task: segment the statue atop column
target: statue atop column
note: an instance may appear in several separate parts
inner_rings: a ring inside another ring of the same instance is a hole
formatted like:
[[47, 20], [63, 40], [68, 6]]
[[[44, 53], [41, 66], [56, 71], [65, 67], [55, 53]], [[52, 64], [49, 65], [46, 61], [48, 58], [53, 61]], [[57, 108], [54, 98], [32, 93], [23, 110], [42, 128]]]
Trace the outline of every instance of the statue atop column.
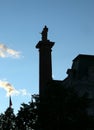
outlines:
[[42, 34], [41, 32], [42, 37], [42, 41], [47, 41], [47, 37], [48, 29], [46, 25], [43, 29]]

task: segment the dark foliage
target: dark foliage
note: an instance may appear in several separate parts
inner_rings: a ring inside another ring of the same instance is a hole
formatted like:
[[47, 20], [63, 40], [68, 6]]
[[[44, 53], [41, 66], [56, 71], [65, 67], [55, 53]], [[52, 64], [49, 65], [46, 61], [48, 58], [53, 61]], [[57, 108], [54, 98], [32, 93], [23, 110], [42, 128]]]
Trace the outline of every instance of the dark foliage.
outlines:
[[23, 105], [22, 103], [19, 111], [18, 111], [17, 115], [15, 115], [12, 108], [10, 106], [5, 112], [5, 113], [0, 115], [0, 130], [36, 130], [38, 129], [40, 125], [38, 119], [38, 114], [39, 108], [38, 110], [39, 102], [39, 96], [37, 95], [33, 95], [32, 97], [32, 101], [27, 104], [23, 103]]
[[92, 117], [88, 115], [88, 109], [90, 105], [91, 101], [88, 97], [88, 94], [85, 94], [81, 96], [75, 91], [73, 87], [66, 88], [60, 83], [52, 81], [47, 87], [46, 91], [45, 96], [43, 99], [39, 99], [39, 96], [37, 95], [33, 95], [32, 97], [32, 101], [27, 104], [23, 103], [23, 105], [22, 103], [20, 109], [17, 114], [18, 115], [15, 115], [12, 108], [6, 108], [8, 109], [4, 112], [5, 113], [0, 115], [0, 129], [3, 130], [46, 130], [64, 130], [68, 129], [77, 130], [81, 129], [88, 130], [93, 130], [94, 128], [94, 119], [93, 115]]
[[16, 127], [15, 120], [15, 116], [12, 108], [9, 107], [9, 109], [8, 107], [4, 114], [1, 114], [0, 117], [0, 126], [1, 130], [8, 130], [6, 129], [11, 130], [15, 130], [15, 125]]
[[[16, 122], [18, 129], [21, 129], [26, 130], [28, 127], [28, 129], [32, 129], [36, 130], [39, 126], [38, 117], [38, 107], [39, 103], [37, 97], [38, 99], [38, 95], [33, 95], [32, 100], [33, 101], [28, 103], [30, 104], [24, 104], [26, 103], [21, 104], [20, 110], [19, 110], [16, 118]], [[34, 102], [33, 100], [34, 98]]]

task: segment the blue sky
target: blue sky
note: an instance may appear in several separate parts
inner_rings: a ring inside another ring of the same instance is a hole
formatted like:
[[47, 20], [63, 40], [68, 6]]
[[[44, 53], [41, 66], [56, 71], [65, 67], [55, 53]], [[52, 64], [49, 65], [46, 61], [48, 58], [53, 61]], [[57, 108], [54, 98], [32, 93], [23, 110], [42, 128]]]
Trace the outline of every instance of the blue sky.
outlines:
[[[13, 108], [16, 113], [19, 108], [22, 102], [28, 103], [31, 99], [31, 95], [38, 93], [39, 90], [38, 85], [39, 81], [38, 70], [39, 63], [38, 56], [38, 50], [34, 47], [40, 39], [41, 41], [41, 37], [40, 33], [45, 25], [47, 25], [49, 29], [48, 37], [51, 41], [55, 42], [55, 46], [53, 48], [52, 57], [53, 75], [54, 79], [58, 79], [62, 80], [66, 77], [66, 73], [67, 69], [71, 67], [73, 59], [79, 54], [89, 54], [94, 55], [94, 0], [0, 0], [0, 87], [0, 113], [5, 111], [9, 104], [8, 91], [9, 93], [10, 85], [13, 89], [13, 93], [12, 98]], [[9, 89], [6, 89], [6, 85], [7, 87]]]

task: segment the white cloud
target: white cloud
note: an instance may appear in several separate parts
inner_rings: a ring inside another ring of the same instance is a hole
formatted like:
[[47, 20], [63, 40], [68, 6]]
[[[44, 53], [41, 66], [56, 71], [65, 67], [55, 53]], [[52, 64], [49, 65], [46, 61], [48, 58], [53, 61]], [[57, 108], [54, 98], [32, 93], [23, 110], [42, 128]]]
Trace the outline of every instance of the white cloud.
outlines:
[[21, 95], [26, 96], [30, 96], [31, 94], [27, 92], [27, 90], [26, 89], [22, 89], [16, 90], [13, 85], [11, 85], [8, 81], [4, 80], [0, 80], [0, 88], [3, 88], [6, 92], [6, 96], [15, 95], [16, 96]]
[[27, 92], [27, 90], [25, 89], [19, 89], [18, 91], [18, 95], [29, 96], [31, 96], [31, 93]]
[[3, 58], [8, 57], [19, 58], [20, 56], [20, 52], [17, 51], [7, 47], [7, 46], [1, 43], [0, 44], [0, 57]]
[[4, 89], [7, 93], [5, 94], [8, 96], [13, 94], [17, 94], [18, 93], [16, 89], [8, 82], [6, 81], [0, 80], [0, 87]]

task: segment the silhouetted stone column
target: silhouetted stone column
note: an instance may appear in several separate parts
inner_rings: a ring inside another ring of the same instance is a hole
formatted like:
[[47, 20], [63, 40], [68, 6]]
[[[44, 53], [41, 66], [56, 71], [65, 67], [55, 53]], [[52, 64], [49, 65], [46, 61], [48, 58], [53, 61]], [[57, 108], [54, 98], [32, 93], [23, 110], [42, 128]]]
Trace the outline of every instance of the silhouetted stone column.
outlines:
[[37, 43], [36, 48], [40, 49], [39, 50], [39, 93], [40, 97], [44, 96], [45, 94], [45, 89], [47, 85], [47, 84], [51, 79], [52, 81], [52, 67], [51, 52], [51, 48], [53, 47], [54, 43], [54, 42], [49, 41], [47, 38], [48, 28], [45, 26], [43, 29], [42, 33], [41, 34], [42, 36], [42, 40], [38, 42], [38, 45]]

